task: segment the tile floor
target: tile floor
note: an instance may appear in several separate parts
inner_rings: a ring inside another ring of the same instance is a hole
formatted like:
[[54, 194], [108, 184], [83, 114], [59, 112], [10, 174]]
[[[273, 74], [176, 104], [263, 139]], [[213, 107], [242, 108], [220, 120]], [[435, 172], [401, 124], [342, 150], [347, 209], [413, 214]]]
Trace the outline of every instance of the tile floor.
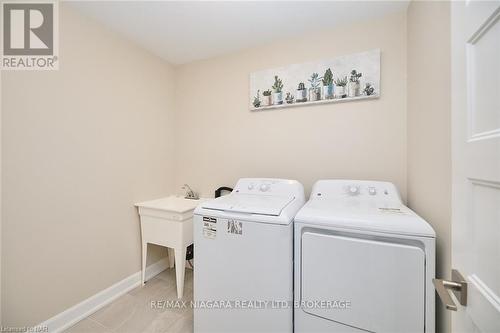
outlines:
[[[160, 301], [176, 301], [177, 299], [174, 269], [167, 269], [146, 283], [145, 287], [139, 287], [122, 296], [113, 302], [66, 330], [65, 333], [179, 333], [193, 332], [193, 312], [189, 305], [193, 295], [193, 275], [191, 269], [186, 269], [184, 292], [184, 297], [181, 301], [188, 302], [188, 308], [168, 308]], [[158, 306], [152, 306], [152, 302]]]

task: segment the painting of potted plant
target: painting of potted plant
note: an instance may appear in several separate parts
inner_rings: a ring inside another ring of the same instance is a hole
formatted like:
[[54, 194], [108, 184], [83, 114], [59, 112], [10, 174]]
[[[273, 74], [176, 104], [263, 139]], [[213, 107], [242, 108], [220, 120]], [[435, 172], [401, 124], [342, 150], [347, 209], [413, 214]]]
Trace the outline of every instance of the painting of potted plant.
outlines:
[[274, 68], [261, 69], [249, 74], [249, 88], [247, 103], [250, 110], [255, 111], [299, 107], [309, 105], [317, 105], [341, 103], [364, 99], [369, 100], [381, 97], [380, 74], [381, 54], [380, 49], [376, 49], [349, 55], [344, 55], [331, 59], [326, 59], [295, 64], [283, 64]]
[[272, 87], [274, 93], [273, 94], [273, 104], [275, 105], [282, 104], [283, 102], [283, 93], [282, 95], [283, 84], [281, 78], [280, 80], [276, 74], [274, 78], [275, 79], [274, 83]]
[[370, 84], [372, 83], [366, 83], [365, 87], [364, 92], [367, 96], [373, 95], [375, 91], [374, 87]]
[[325, 73], [322, 79], [323, 87], [323, 99], [332, 99], [334, 95], [334, 91], [333, 74], [330, 68], [328, 68], [325, 72]]
[[336, 84], [335, 91], [335, 97], [338, 98], [345, 98], [346, 96], [346, 88], [348, 81], [347, 75], [342, 78], [339, 78], [341, 77], [335, 79], [335, 86]]
[[295, 98], [296, 102], [306, 102], [307, 100], [307, 92], [305, 86], [305, 85], [302, 81], [301, 84], [300, 82], [296, 91]]
[[321, 99], [321, 92], [320, 83], [322, 79], [319, 75], [318, 73], [313, 73], [309, 79], [308, 80], [311, 86], [309, 89], [309, 101], [317, 101]]
[[253, 100], [253, 103], [252, 103], [255, 108], [256, 108], [260, 107], [261, 103], [260, 94], [260, 90], [257, 90], [257, 93]]
[[362, 77], [362, 73], [358, 73], [354, 68], [351, 72], [349, 81], [349, 89], [348, 93], [349, 97], [355, 97], [360, 95], [361, 94], [360, 89], [361, 91], [360, 84], [360, 78]]
[[271, 100], [271, 96], [272, 92], [269, 88], [268, 90], [263, 91], [262, 96], [263, 94], [263, 98], [262, 102], [263, 106], [268, 106], [272, 104]]

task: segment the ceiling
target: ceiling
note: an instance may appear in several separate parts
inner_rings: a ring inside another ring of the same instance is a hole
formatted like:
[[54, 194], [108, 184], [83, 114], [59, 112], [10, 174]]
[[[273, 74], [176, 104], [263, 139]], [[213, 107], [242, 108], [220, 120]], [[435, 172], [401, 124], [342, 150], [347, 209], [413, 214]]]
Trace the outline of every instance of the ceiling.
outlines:
[[378, 17], [407, 8], [409, 1], [195, 1], [71, 1], [70, 6], [104, 24], [172, 64], [182, 64], [219, 55], [226, 53], [267, 43], [280, 38], [288, 38], [315, 30], [335, 27], [347, 23]]

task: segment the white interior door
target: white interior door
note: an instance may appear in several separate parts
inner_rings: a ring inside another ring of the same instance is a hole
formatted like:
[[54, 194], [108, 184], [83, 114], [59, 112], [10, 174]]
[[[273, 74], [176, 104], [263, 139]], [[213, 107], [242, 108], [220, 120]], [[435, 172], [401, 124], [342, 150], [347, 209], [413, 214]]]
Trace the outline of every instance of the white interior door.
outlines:
[[452, 158], [453, 163], [452, 238], [452, 264], [463, 276], [468, 283], [467, 306], [458, 306], [458, 311], [452, 314], [452, 332], [500, 332], [500, 1], [479, 1], [469, 0], [456, 2], [451, 4], [452, 64]]

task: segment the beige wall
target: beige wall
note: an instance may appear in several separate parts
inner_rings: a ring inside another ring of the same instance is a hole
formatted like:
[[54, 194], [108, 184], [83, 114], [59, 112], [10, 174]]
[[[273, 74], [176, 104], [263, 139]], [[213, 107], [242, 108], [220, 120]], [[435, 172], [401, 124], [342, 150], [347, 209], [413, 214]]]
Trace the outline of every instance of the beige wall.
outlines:
[[2, 113], [2, 71], [0, 71], [0, 326], [2, 326], [2, 295], [3, 297], [2, 290], [2, 185], [2, 181], [1, 177], [2, 173], [2, 127], [1, 123]]
[[[231, 54], [178, 67], [176, 71], [176, 178], [177, 185], [187, 182], [202, 193], [212, 195], [214, 189], [222, 185], [233, 186], [239, 177], [277, 177], [297, 179], [303, 183], [308, 191], [315, 180], [325, 178], [377, 179], [395, 182], [405, 198], [406, 190], [406, 13], [402, 12], [372, 21], [366, 21], [328, 31], [318, 31], [299, 38], [281, 41]], [[381, 75], [382, 95], [380, 99], [374, 100], [258, 112], [249, 112], [249, 75], [252, 71], [290, 64], [326, 59], [380, 47], [382, 54]]]
[[169, 65], [90, 20], [70, 10], [63, 2], [60, 9], [60, 70], [47, 72], [5, 72], [2, 77], [3, 201], [2, 277], [3, 325], [20, 326], [37, 324], [140, 270], [140, 229], [134, 202], [166, 195], [173, 191], [173, 172], [171, 160], [173, 153], [173, 70]]
[[[450, 76], [450, 5], [446, 2], [435, 2], [413, 1], [408, 8], [408, 112], [408, 205], [429, 222], [434, 228], [437, 234], [437, 277], [449, 277], [450, 271], [451, 195], [451, 138], [450, 129], [451, 123]], [[442, 303], [437, 299], [437, 332], [450, 332], [449, 311], [444, 310]]]

